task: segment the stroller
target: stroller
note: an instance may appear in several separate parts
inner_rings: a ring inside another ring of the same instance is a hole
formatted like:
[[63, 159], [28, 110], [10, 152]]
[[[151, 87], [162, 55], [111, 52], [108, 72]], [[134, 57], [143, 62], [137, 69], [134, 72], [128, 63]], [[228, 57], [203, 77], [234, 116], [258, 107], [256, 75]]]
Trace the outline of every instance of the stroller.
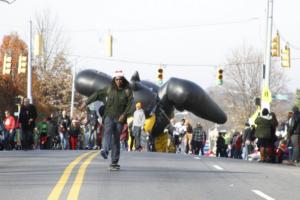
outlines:
[[60, 142], [60, 137], [61, 136], [57, 135], [53, 137], [52, 138], [52, 145], [51, 149], [54, 150], [62, 150], [61, 141]]

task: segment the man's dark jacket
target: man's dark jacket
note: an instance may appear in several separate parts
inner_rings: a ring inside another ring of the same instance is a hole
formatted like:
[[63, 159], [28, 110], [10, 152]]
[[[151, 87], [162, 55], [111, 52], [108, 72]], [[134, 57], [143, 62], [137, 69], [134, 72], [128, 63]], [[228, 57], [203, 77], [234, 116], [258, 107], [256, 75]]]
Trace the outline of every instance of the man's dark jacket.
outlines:
[[[37, 112], [35, 106], [31, 104], [30, 104], [26, 106], [21, 106], [21, 108], [19, 118], [19, 122], [21, 123], [22, 129], [28, 130], [33, 129], [34, 129], [35, 125], [35, 121], [37, 117]], [[33, 119], [33, 121], [31, 122], [29, 122], [29, 119]]]

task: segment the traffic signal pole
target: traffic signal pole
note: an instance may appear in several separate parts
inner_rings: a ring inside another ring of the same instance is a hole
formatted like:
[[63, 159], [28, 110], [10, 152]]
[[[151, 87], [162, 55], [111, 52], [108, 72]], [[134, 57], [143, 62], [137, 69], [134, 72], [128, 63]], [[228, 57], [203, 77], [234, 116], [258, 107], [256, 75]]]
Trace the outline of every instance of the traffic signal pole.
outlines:
[[[263, 78], [263, 89], [261, 90], [268, 90], [268, 94], [265, 95], [271, 95], [270, 88], [270, 76], [271, 58], [271, 52], [272, 36], [273, 18], [273, 0], [268, 0], [267, 19], [267, 25], [266, 40], [265, 59], [265, 75]], [[265, 100], [264, 96], [262, 96], [262, 108], [267, 108], [270, 112], [270, 102], [269, 102]]]

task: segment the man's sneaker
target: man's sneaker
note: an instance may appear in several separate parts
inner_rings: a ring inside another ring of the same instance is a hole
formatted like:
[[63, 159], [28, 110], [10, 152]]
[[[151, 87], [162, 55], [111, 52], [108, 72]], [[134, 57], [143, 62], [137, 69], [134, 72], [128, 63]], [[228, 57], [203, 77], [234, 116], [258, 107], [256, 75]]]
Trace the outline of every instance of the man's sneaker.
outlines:
[[101, 149], [100, 153], [103, 158], [106, 159], [108, 158], [107, 152], [103, 149]]
[[111, 164], [110, 163], [109, 168], [111, 171], [115, 171], [120, 170], [120, 165], [118, 164]]

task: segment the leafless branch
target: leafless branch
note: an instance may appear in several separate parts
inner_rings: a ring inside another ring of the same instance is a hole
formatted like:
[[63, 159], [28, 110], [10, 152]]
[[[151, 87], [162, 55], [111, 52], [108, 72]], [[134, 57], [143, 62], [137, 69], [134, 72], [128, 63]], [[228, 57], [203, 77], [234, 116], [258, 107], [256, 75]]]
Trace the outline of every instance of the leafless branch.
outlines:
[[5, 0], [0, 0], [0, 1], [10, 4], [14, 3], [16, 0], [11, 1]]
[[[221, 102], [223, 108], [227, 114], [228, 118], [228, 128], [233, 128], [239, 130], [243, 128], [244, 124], [256, 109], [254, 102], [255, 97], [261, 97], [262, 79], [262, 70], [263, 56], [261, 52], [249, 46], [243, 46], [233, 49], [227, 60], [229, 64], [224, 67], [224, 84], [220, 87], [215, 88], [216, 92], [213, 93], [223, 97], [216, 102]], [[285, 73], [280, 68], [273, 66], [271, 69], [271, 75], [270, 88], [273, 94], [286, 93], [286, 86], [287, 82]], [[279, 113], [276, 102], [272, 103], [272, 111]], [[213, 98], [221, 98], [215, 96]]]

